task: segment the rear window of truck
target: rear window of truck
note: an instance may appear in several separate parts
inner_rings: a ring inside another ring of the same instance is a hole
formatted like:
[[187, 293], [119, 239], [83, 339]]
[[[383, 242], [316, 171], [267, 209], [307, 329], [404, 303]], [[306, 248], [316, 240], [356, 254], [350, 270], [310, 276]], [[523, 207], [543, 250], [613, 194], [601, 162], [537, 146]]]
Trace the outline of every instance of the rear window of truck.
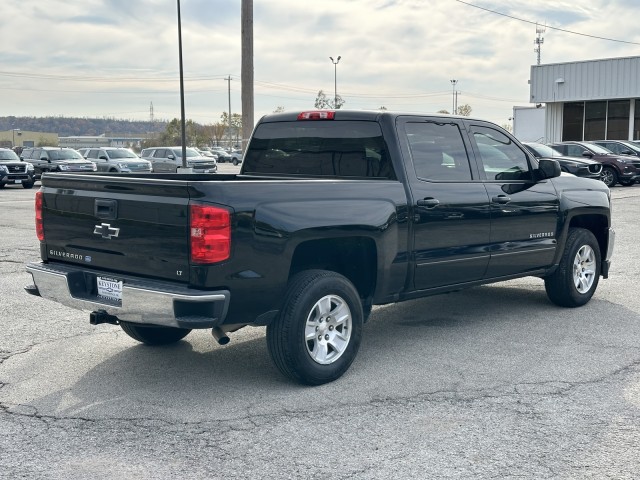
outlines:
[[277, 122], [260, 124], [255, 131], [244, 159], [243, 173], [274, 176], [326, 177], [360, 177], [396, 180], [396, 177], [379, 124], [375, 122], [359, 121], [317, 121], [299, 122]]

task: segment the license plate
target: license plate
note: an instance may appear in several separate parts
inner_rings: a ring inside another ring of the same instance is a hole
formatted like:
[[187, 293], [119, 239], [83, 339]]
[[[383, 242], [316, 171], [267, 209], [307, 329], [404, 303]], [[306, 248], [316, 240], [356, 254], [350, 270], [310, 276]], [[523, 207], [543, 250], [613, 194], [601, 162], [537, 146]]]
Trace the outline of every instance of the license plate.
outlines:
[[122, 298], [122, 293], [123, 281], [115, 279], [108, 277], [97, 277], [97, 291], [99, 297], [120, 302], [121, 302]]
[[22, 182], [22, 180], [21, 179], [17, 179], [13, 181], [16, 183], [14, 184], [21, 184]]

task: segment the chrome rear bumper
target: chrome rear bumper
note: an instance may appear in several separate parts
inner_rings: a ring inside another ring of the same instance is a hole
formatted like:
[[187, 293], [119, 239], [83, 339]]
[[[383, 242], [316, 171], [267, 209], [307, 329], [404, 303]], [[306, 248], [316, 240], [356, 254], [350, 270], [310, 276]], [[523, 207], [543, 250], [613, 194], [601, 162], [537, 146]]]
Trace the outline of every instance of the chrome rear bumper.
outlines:
[[34, 285], [25, 288], [28, 292], [73, 308], [89, 312], [103, 312], [126, 322], [184, 328], [210, 328], [221, 325], [226, 317], [231, 293], [227, 290], [203, 291], [172, 283], [109, 273], [109, 277], [116, 277], [123, 281], [121, 301], [112, 300], [98, 297], [96, 290], [96, 278], [106, 273], [64, 264], [38, 263], [28, 263], [26, 269], [33, 277]]

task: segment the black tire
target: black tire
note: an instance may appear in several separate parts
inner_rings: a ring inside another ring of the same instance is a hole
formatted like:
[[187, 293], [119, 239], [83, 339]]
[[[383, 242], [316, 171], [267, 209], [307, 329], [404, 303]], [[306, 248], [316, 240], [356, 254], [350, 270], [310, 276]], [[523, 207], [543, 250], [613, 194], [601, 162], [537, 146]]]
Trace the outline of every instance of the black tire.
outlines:
[[34, 186], [34, 182], [33, 181], [31, 182], [23, 182], [22, 185], [24, 189], [30, 189]]
[[177, 342], [190, 333], [190, 329], [173, 328], [169, 327], [151, 326], [120, 321], [120, 326], [124, 332], [132, 338], [147, 345], [164, 345]]
[[619, 180], [619, 183], [623, 186], [627, 187], [629, 186], [633, 186], [635, 183], [635, 181], [631, 180]]
[[[322, 270], [308, 270], [295, 275], [290, 281], [279, 316], [267, 328], [267, 342], [270, 355], [277, 368], [287, 377], [304, 384], [319, 385], [336, 380], [346, 372], [355, 358], [361, 342], [363, 325], [363, 317], [362, 304], [357, 291], [350, 281], [338, 273]], [[336, 312], [341, 314], [339, 319], [333, 316]], [[316, 338], [316, 334], [323, 338]]]
[[545, 288], [548, 298], [554, 303], [560, 306], [573, 308], [586, 304], [592, 297], [598, 285], [601, 267], [601, 254], [598, 242], [591, 231], [580, 228], [570, 228], [564, 251], [558, 268], [553, 274], [545, 278]]
[[239, 163], [240, 162], [236, 159], [232, 159], [234, 160], [232, 162], [234, 166], [237, 166]]
[[610, 189], [618, 183], [618, 175], [615, 169], [611, 167], [604, 167], [601, 175], [601, 179]]
[[5, 186], [5, 184], [4, 183], [0, 183], [0, 189], [4, 188]]

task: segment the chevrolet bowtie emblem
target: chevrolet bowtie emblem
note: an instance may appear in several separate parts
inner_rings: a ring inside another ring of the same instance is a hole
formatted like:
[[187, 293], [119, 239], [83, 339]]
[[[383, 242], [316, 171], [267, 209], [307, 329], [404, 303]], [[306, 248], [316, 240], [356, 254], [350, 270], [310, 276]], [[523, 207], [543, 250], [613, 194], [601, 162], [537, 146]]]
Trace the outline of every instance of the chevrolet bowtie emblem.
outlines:
[[92, 233], [99, 235], [103, 238], [107, 239], [111, 239], [117, 237], [118, 237], [120, 229], [112, 227], [110, 224], [103, 223], [94, 227], [94, 232]]

